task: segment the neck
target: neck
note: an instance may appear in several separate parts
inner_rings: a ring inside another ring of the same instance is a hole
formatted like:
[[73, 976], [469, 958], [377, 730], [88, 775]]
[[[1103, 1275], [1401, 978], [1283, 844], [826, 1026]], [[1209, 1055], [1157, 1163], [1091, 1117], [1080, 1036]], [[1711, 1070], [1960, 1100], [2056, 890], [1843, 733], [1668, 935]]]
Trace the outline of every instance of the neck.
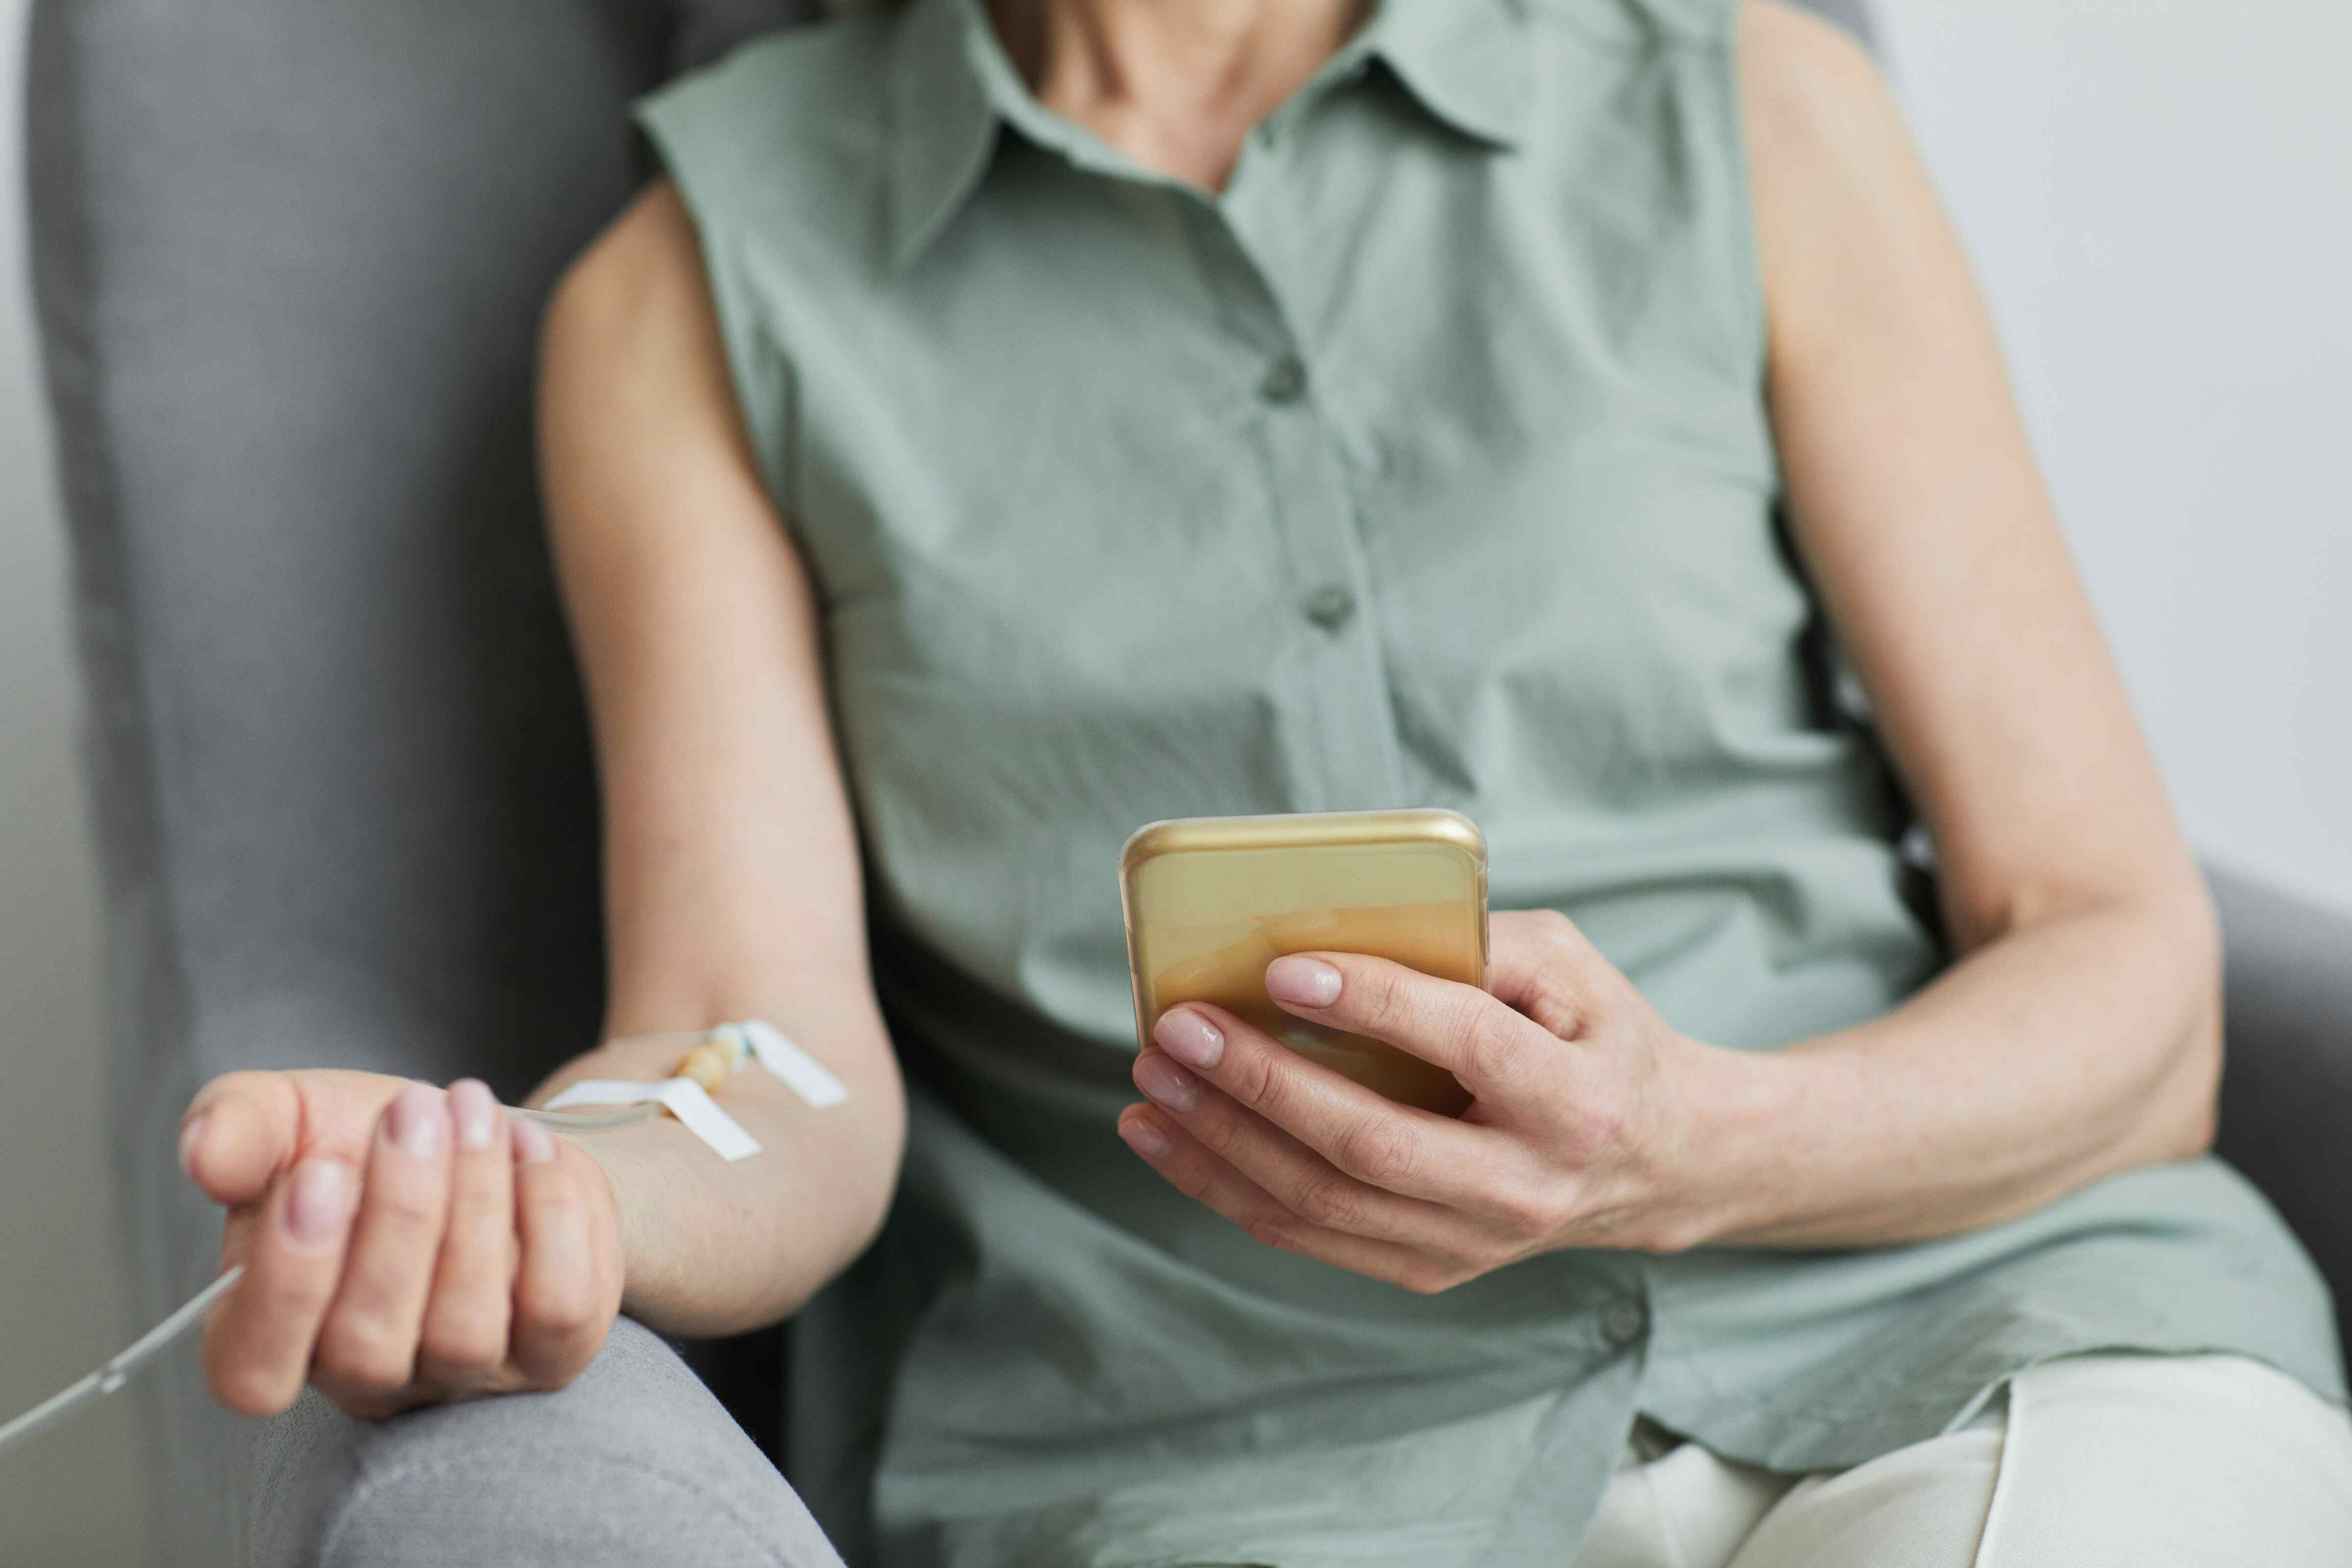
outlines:
[[1090, 131], [1139, 162], [1208, 190], [1222, 189], [1249, 130], [1303, 85], [1361, 23], [1369, 0], [989, 0], [989, 8], [1011, 58], [1042, 104]]

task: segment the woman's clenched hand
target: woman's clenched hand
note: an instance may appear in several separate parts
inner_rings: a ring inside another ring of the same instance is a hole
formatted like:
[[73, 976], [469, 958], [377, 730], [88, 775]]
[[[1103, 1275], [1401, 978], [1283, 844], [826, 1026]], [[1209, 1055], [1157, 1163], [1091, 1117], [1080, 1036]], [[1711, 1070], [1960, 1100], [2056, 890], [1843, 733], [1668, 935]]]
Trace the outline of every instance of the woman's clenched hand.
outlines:
[[1543, 910], [1492, 918], [1490, 993], [1359, 954], [1300, 954], [1276, 960], [1265, 973], [1269, 994], [1297, 1017], [1386, 1041], [1451, 1071], [1476, 1098], [1459, 1120], [1400, 1105], [1299, 1055], [1215, 1005], [1187, 1003], [1162, 1015], [1133, 1079], [1153, 1102], [1122, 1113], [1120, 1134], [1170, 1182], [1264, 1241], [1420, 1291], [1441, 1290], [1538, 1252], [1580, 1246], [1674, 1251], [1708, 1239], [1720, 1228], [1692, 1145], [1702, 1137], [1693, 1110], [1702, 1080], [1736, 1068], [1736, 1054], [1679, 1036], [1564, 917]]
[[485, 1393], [562, 1387], [600, 1350], [618, 1310], [623, 1277], [614, 1191], [593, 1158], [532, 1121], [509, 1119], [482, 1082], [463, 1079], [447, 1090], [394, 1077], [343, 1070], [229, 1073], [199, 1091], [183, 1125], [181, 1157], [192, 1179], [227, 1210], [222, 1268], [243, 1263], [247, 1272], [214, 1311], [205, 1331], [205, 1356], [213, 1390], [232, 1409], [261, 1416], [285, 1410], [307, 1381], [362, 1419]]

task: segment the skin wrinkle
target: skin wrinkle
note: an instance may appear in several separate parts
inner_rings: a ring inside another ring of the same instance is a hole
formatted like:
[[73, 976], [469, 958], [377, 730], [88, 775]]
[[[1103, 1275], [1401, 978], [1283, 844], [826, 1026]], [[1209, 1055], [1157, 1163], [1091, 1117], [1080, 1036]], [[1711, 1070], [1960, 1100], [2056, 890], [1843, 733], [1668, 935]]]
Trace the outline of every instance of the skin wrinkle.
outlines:
[[1110, 145], [1208, 193], [1223, 190], [1248, 130], [1286, 101], [1338, 49], [1369, 13], [1368, 0], [1216, 0], [1175, 6], [1151, 0], [991, 0], [990, 8], [1007, 50], [1041, 104], [1091, 130]]

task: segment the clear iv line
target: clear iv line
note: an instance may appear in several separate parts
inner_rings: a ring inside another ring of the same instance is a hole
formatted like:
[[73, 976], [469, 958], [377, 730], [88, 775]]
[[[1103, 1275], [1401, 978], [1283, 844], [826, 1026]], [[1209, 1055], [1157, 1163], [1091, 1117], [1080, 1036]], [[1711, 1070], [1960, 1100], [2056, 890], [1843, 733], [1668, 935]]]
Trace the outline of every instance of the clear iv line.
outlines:
[[[115, 1392], [176, 1340], [201, 1321], [206, 1310], [246, 1273], [242, 1263], [227, 1270], [123, 1351], [66, 1388], [0, 1426], [0, 1455], [25, 1442], [88, 1405]], [[564, 1130], [589, 1131], [622, 1126], [648, 1120], [661, 1113], [662, 1106], [650, 1103], [593, 1112], [555, 1112], [509, 1106], [509, 1112]]]
[[0, 1427], [0, 1452], [25, 1441], [88, 1404], [92, 1403], [123, 1385], [140, 1368], [202, 1319], [205, 1310], [244, 1275], [243, 1264], [227, 1271], [118, 1355], [71, 1385]]
[[[243, 1264], [226, 1271], [125, 1350], [87, 1375], [0, 1427], [0, 1453], [23, 1443], [82, 1407], [111, 1394], [202, 1319], [205, 1312], [245, 1274]], [[811, 1106], [822, 1109], [845, 1100], [848, 1092], [830, 1073], [765, 1020], [752, 1019], [709, 1029], [673, 1031], [632, 1037], [614, 1044], [716, 1038], [731, 1030], [739, 1043], [739, 1056], [746, 1049]], [[656, 1100], [591, 1111], [560, 1111], [508, 1106], [509, 1114], [527, 1118], [562, 1131], [593, 1131], [627, 1125], [661, 1116], [667, 1108]]]

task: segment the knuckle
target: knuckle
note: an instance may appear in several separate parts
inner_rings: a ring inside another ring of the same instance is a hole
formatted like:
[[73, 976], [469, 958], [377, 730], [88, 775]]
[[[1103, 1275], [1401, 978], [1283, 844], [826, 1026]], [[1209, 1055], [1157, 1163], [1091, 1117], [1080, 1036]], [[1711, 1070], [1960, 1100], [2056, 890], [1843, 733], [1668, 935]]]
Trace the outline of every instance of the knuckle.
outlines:
[[598, 1311], [593, 1301], [517, 1337], [513, 1360], [525, 1370], [534, 1387], [551, 1386], [541, 1380], [554, 1378], [553, 1386], [562, 1386], [594, 1360], [606, 1341], [611, 1314]]
[[1459, 1267], [1434, 1259], [1411, 1264], [1400, 1272], [1396, 1282], [1415, 1294], [1431, 1295], [1442, 1293], [1463, 1282], [1469, 1276]]
[[1524, 1244], [1499, 1238], [1486, 1238], [1470, 1245], [1448, 1259], [1462, 1270], [1464, 1279], [1473, 1278], [1516, 1262], [1528, 1255], [1530, 1248]]
[[341, 1384], [362, 1391], [382, 1391], [402, 1387], [412, 1379], [415, 1347], [374, 1324], [341, 1326], [320, 1340], [317, 1356], [318, 1371]]
[[1537, 976], [1529, 987], [1525, 1005], [1528, 1016], [1549, 1033], [1562, 1039], [1574, 1038], [1582, 1031], [1584, 1010], [1580, 995], [1559, 975], [1549, 973]]
[[453, 1224], [460, 1219], [479, 1226], [501, 1225], [509, 1218], [515, 1196], [509, 1171], [510, 1156], [495, 1143], [489, 1150], [457, 1149], [452, 1162], [449, 1186], [449, 1211]]
[[590, 1212], [586, 1194], [570, 1180], [551, 1179], [543, 1184], [525, 1188], [517, 1194], [514, 1208], [526, 1223], [569, 1229]]
[[1457, 1026], [1463, 1061], [1469, 1073], [1489, 1083], [1508, 1079], [1524, 1059], [1524, 1044], [1517, 1031], [1508, 1026], [1510, 1020], [1499, 1007], [1466, 1006]]
[[[1220, 1101], [1215, 1094], [1203, 1092], [1181, 1124], [1183, 1131], [1209, 1155], [1230, 1160], [1244, 1140], [1243, 1131], [1248, 1120]], [[1205, 1157], [1199, 1163], [1207, 1164]]]
[[551, 1393], [562, 1390], [576, 1381], [593, 1357], [581, 1356], [547, 1362], [535, 1369], [525, 1381], [525, 1385], [530, 1392]]
[[1383, 1115], [1360, 1120], [1344, 1134], [1338, 1150], [1342, 1167], [1366, 1181], [1390, 1188], [1410, 1177], [1418, 1163], [1414, 1140], [1409, 1129]]
[[1169, 1168], [1169, 1179], [1181, 1194], [1193, 1200], [1205, 1202], [1209, 1195], [1212, 1184], [1206, 1172], [1192, 1162], [1185, 1162]]
[[1571, 1122], [1571, 1132], [1577, 1143], [1590, 1154], [1619, 1145], [1626, 1134], [1630, 1120], [1627, 1107], [1614, 1094], [1596, 1093], [1580, 1097]]
[[1243, 1221], [1243, 1228], [1251, 1238], [1269, 1247], [1294, 1252], [1300, 1250], [1299, 1239], [1292, 1225], [1281, 1216], [1256, 1214]]
[[1396, 1029], [1405, 1022], [1411, 1011], [1411, 1005], [1400, 970], [1383, 965], [1374, 967], [1357, 982], [1363, 987], [1362, 1023], [1368, 1032], [1378, 1035]]
[[1237, 1064], [1234, 1081], [1229, 1091], [1236, 1101], [1257, 1110], [1265, 1111], [1277, 1105], [1283, 1098], [1285, 1079], [1281, 1061], [1273, 1050], [1254, 1051]]
[[1207, 1202], [1213, 1184], [1209, 1169], [1197, 1146], [1180, 1140], [1171, 1154], [1159, 1168], [1164, 1179], [1181, 1194], [1195, 1201]]
[[1548, 943], [1555, 945], [1572, 943], [1579, 933], [1574, 922], [1558, 909], [1546, 908], [1531, 912], [1532, 924], [1538, 934]]
[[1310, 1178], [1298, 1192], [1292, 1207], [1300, 1217], [1324, 1227], [1354, 1232], [1364, 1221], [1363, 1206], [1345, 1178], [1334, 1175]]
[[480, 1311], [437, 1316], [429, 1321], [419, 1346], [418, 1362], [442, 1375], [477, 1376], [494, 1371], [503, 1364], [507, 1351], [505, 1324]]
[[519, 1314], [520, 1329], [535, 1340], [566, 1342], [588, 1334], [595, 1325], [597, 1311], [594, 1299], [584, 1284], [568, 1284], [535, 1288], [526, 1290]]
[[1531, 1186], [1517, 1186], [1502, 1192], [1493, 1206], [1492, 1214], [1507, 1236], [1519, 1242], [1545, 1239], [1565, 1226], [1570, 1218], [1566, 1206], [1549, 1194]]
[[[316, 1268], [280, 1269], [264, 1289], [255, 1291], [251, 1310], [257, 1318], [271, 1321], [315, 1321], [331, 1299], [336, 1282], [333, 1277]], [[253, 1283], [249, 1274], [245, 1284]], [[242, 1284], [237, 1292], [243, 1294]]]
[[207, 1381], [217, 1401], [240, 1415], [263, 1418], [279, 1414], [292, 1403], [293, 1394], [283, 1386], [282, 1380], [256, 1366], [215, 1359], [207, 1363]]
[[213, 1104], [224, 1097], [250, 1092], [259, 1088], [270, 1075], [253, 1069], [237, 1069], [216, 1075], [204, 1085], [195, 1098], [199, 1103]]
[[543, 1206], [566, 1211], [586, 1207], [589, 1198], [588, 1182], [590, 1167], [584, 1156], [576, 1163], [562, 1157], [566, 1146], [559, 1140], [559, 1160], [543, 1168], [547, 1179], [535, 1189], [534, 1199]]
[[407, 1232], [437, 1228], [443, 1221], [446, 1206], [447, 1185], [446, 1181], [376, 1183], [368, 1195], [367, 1206], [379, 1223]]
[[1696, 1220], [1667, 1220], [1659, 1223], [1637, 1243], [1639, 1250], [1656, 1256], [1672, 1256], [1686, 1252], [1707, 1244], [1711, 1237], [1706, 1226]]

